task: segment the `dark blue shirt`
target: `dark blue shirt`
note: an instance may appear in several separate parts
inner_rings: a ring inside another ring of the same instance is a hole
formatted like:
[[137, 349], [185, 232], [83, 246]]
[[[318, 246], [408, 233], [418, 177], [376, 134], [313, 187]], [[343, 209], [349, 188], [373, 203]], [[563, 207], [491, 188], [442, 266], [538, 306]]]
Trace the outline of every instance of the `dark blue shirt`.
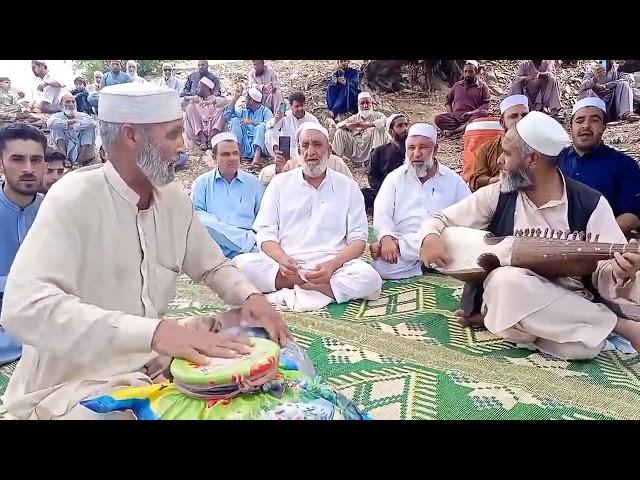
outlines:
[[617, 217], [625, 213], [632, 213], [640, 217], [640, 165], [631, 157], [602, 143], [601, 145], [580, 157], [573, 147], [567, 147], [559, 154], [559, 167], [566, 176], [590, 186], [601, 193], [607, 200], [611, 206], [614, 214]]

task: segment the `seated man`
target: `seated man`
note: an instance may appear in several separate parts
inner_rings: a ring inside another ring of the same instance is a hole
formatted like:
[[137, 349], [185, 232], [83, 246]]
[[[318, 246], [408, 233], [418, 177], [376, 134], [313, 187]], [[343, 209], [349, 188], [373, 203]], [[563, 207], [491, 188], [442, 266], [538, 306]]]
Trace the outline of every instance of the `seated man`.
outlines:
[[[43, 198], [38, 192], [41, 186], [44, 172], [44, 153], [47, 143], [46, 138], [42, 132], [34, 127], [23, 124], [10, 124], [0, 128], [0, 162], [4, 176], [4, 182], [0, 183], [0, 252], [0, 315], [3, 314], [3, 298], [8, 274], [18, 250], [34, 221]], [[0, 324], [0, 365], [12, 362], [20, 357], [22, 349], [21, 342], [4, 331]], [[3, 322], [6, 317], [0, 316]]]
[[580, 89], [579, 98], [594, 96], [598, 97], [606, 103], [606, 121], [614, 121], [618, 119], [629, 121], [636, 121], [640, 119], [640, 115], [633, 113], [633, 93], [632, 88], [635, 82], [633, 75], [619, 71], [617, 63], [613, 60], [605, 60], [607, 68], [599, 66], [592, 70], [585, 73]]
[[196, 96], [184, 96], [183, 98], [187, 103], [185, 111], [185, 130], [188, 139], [194, 142], [200, 147], [206, 149], [212, 138], [223, 130], [225, 126], [224, 107], [228, 101], [223, 97], [213, 95], [215, 85], [211, 80], [206, 77], [202, 77], [199, 82]]
[[134, 60], [129, 60], [127, 63], [127, 72], [130, 78], [132, 83], [145, 83], [146, 81], [144, 78], [138, 75], [138, 63]]
[[62, 89], [64, 86], [58, 81], [51, 77], [46, 63], [42, 61], [32, 60], [32, 71], [36, 77], [42, 79], [36, 90], [42, 93], [34, 100], [33, 107], [43, 113], [50, 114], [62, 111], [60, 104], [60, 99], [62, 95]]
[[229, 123], [229, 130], [238, 138], [241, 151], [241, 158], [252, 158], [252, 166], [259, 163], [265, 150], [265, 142], [266, 122], [273, 118], [272, 112], [262, 104], [262, 93], [253, 87], [249, 89], [246, 98], [246, 108], [236, 109], [235, 106], [243, 91], [242, 85], [238, 85], [234, 96], [224, 110], [224, 117]]
[[198, 70], [192, 73], [188, 76], [181, 94], [180, 95], [181, 97], [188, 96], [193, 96], [197, 95], [197, 90], [201, 79], [205, 77], [214, 82], [213, 95], [217, 96], [221, 96], [221, 88], [219, 78], [208, 70], [209, 65], [207, 60], [198, 60], [197, 67], [198, 65]]
[[[484, 287], [465, 288], [461, 302], [464, 310], [457, 312], [463, 324], [483, 323], [489, 331], [509, 342], [535, 349], [563, 359], [589, 359], [598, 355], [612, 331], [628, 339], [636, 350], [640, 350], [640, 323], [629, 318], [640, 319], [640, 280], [636, 274], [640, 266], [640, 255], [632, 253], [616, 254], [614, 259], [599, 262], [595, 272], [589, 277], [548, 279], [526, 269], [509, 266], [498, 267], [485, 278]], [[515, 230], [533, 228], [584, 232], [592, 237], [599, 235], [599, 241], [622, 244], [626, 241], [605, 198], [593, 189], [562, 175], [557, 166], [557, 156], [569, 140], [569, 136], [557, 121], [540, 112], [531, 112], [506, 133], [503, 144], [505, 171], [500, 181], [478, 190], [469, 197], [426, 220], [421, 230], [422, 258], [425, 264], [447, 265], [451, 258], [440, 235], [447, 226], [459, 226], [488, 230], [496, 236], [513, 235]]]
[[266, 123], [265, 143], [269, 156], [275, 157], [275, 150], [277, 149], [280, 136], [288, 136], [290, 139], [290, 151], [292, 155], [297, 151], [296, 135], [298, 129], [303, 123], [308, 122], [320, 123], [316, 117], [305, 110], [305, 95], [301, 92], [293, 92], [288, 98], [290, 109], [286, 111], [284, 115], [277, 109], [275, 117]]
[[460, 176], [437, 160], [437, 131], [432, 125], [425, 123], [411, 125], [406, 142], [406, 155], [404, 165], [391, 172], [384, 180], [374, 204], [373, 226], [378, 239], [370, 248], [373, 261], [372, 265], [383, 279], [395, 280], [422, 275], [423, 265], [419, 257], [420, 238], [418, 238], [421, 225], [426, 218], [467, 197], [471, 193], [468, 186]]
[[[3, 402], [9, 413], [19, 419], [134, 419], [130, 411], [103, 415], [90, 411], [79, 402], [111, 392], [116, 387], [149, 385], [164, 372], [163, 358], [179, 357], [201, 365], [216, 357], [234, 358], [249, 351], [250, 339], [188, 328], [166, 316], [181, 271], [212, 289], [230, 306], [243, 306], [248, 314], [260, 320], [272, 339], [283, 346], [290, 336], [283, 319], [230, 261], [226, 260], [201, 223], [188, 197], [174, 180], [174, 161], [184, 149], [182, 112], [177, 91], [155, 85], [131, 83], [102, 88], [99, 117], [101, 137], [108, 157], [107, 163], [65, 177], [49, 193], [30, 234], [21, 245], [7, 280], [2, 315], [3, 327], [24, 342], [22, 357], [9, 383]], [[53, 256], [50, 245], [60, 246]]]
[[358, 112], [358, 96], [360, 92], [359, 82], [360, 76], [359, 70], [349, 67], [349, 60], [339, 60], [338, 65], [338, 69], [333, 73], [331, 83], [327, 88], [326, 95], [326, 101], [328, 109], [332, 112], [334, 120], [339, 114], [350, 113], [354, 114]]
[[88, 101], [88, 97], [89, 93], [86, 89], [86, 80], [81, 77], [77, 77], [74, 81], [75, 88], [69, 92], [75, 97], [78, 112], [93, 114], [93, 109]]
[[[474, 169], [469, 178], [469, 185], [472, 191], [474, 191], [489, 184], [499, 182], [503, 163], [502, 158], [502, 149], [501, 145], [504, 137], [504, 132], [503, 134], [487, 142], [477, 151], [474, 164]], [[500, 105], [500, 111], [501, 113], [500, 122], [505, 132], [511, 128], [529, 112], [529, 98], [524, 95], [511, 95], [503, 100]]]
[[86, 90], [90, 93], [98, 92], [100, 90], [101, 82], [102, 84], [103, 72], [101, 71], [95, 71], [93, 73], [93, 77], [94, 81], [93, 83], [87, 86]]
[[250, 87], [255, 87], [262, 93], [262, 104], [274, 113], [278, 111], [280, 103], [285, 99], [280, 88], [277, 76], [273, 70], [265, 65], [265, 60], [252, 60], [254, 68], [249, 73]]
[[183, 84], [173, 73], [173, 69], [170, 63], [165, 63], [162, 65], [163, 75], [158, 81], [158, 85], [167, 86], [165, 87], [171, 88], [180, 93], [183, 89]]
[[487, 115], [489, 110], [490, 96], [489, 88], [485, 82], [477, 78], [478, 70], [478, 62], [474, 60], [467, 60], [463, 70], [464, 78], [453, 85], [446, 98], [446, 104], [447, 113], [440, 114], [435, 117], [434, 122], [438, 128], [442, 130], [445, 136], [457, 135], [463, 132], [467, 124], [473, 120]]
[[408, 125], [406, 117], [401, 114], [391, 114], [386, 121], [386, 128], [389, 138], [389, 142], [374, 149], [371, 154], [370, 167], [368, 175], [369, 188], [362, 188], [362, 192], [365, 200], [365, 204], [367, 211], [373, 209], [374, 201], [386, 176], [404, 163], [405, 155], [405, 143], [407, 136]]
[[551, 116], [557, 119], [559, 112], [562, 107], [558, 83], [555, 77], [555, 60], [525, 60], [519, 66], [516, 77], [512, 83], [509, 94], [512, 95], [522, 94], [528, 97], [530, 106], [533, 111], [549, 112]]
[[382, 113], [374, 111], [371, 93], [363, 92], [358, 95], [358, 113], [337, 124], [332, 146], [334, 152], [339, 156], [347, 160], [362, 164], [368, 160], [373, 149], [385, 143], [387, 135], [385, 125], [386, 116]]
[[240, 152], [236, 137], [231, 132], [223, 132], [212, 139], [213, 154], [217, 167], [198, 177], [194, 182], [191, 191], [191, 199], [202, 223], [219, 246], [226, 257], [231, 259], [239, 254], [256, 251], [256, 240], [252, 226], [259, 209], [265, 187], [255, 176], [240, 170]]
[[[287, 160], [280, 151], [276, 149], [275, 164], [269, 165], [262, 169], [258, 178], [266, 185], [271, 181], [276, 174], [292, 170], [303, 166], [297, 153], [295, 151], [292, 159]], [[331, 154], [327, 162], [327, 168], [341, 173], [346, 176], [353, 179], [353, 175], [349, 168], [340, 157]], [[296, 146], [297, 145], [300, 134], [305, 124], [304, 122], [297, 130], [294, 136]], [[318, 122], [310, 122], [318, 124]]]
[[18, 96], [11, 91], [11, 80], [7, 77], [0, 77], [0, 115], [12, 116], [22, 112], [22, 107], [18, 101]]
[[57, 182], [65, 173], [65, 165], [66, 156], [55, 148], [47, 147], [44, 157], [46, 168], [43, 178], [42, 185], [39, 192], [46, 195], [53, 184]]
[[77, 112], [75, 97], [69, 93], [65, 93], [60, 101], [64, 110], [53, 115], [48, 119], [47, 124], [51, 132], [52, 138], [60, 152], [66, 155], [67, 160], [72, 164], [82, 166], [89, 164], [95, 159], [95, 134], [96, 124], [92, 117], [85, 113]]
[[302, 126], [298, 146], [303, 167], [277, 175], [267, 187], [254, 227], [259, 253], [250, 253], [237, 256], [234, 261], [256, 287], [263, 292], [274, 292], [283, 289], [306, 290], [323, 293], [322, 307], [333, 300], [340, 304], [353, 299], [378, 299], [382, 284], [380, 277], [370, 265], [359, 259], [364, 250], [369, 233], [362, 195], [355, 181], [326, 167], [330, 152], [328, 133], [321, 125], [309, 122]]
[[606, 104], [597, 97], [588, 97], [577, 101], [573, 108], [571, 123], [572, 147], [568, 147], [562, 151], [559, 157], [559, 167], [566, 176], [590, 186], [601, 193], [610, 204], [620, 229], [627, 235], [632, 231], [640, 228], [640, 167], [633, 158], [603, 143], [602, 138], [606, 125]]

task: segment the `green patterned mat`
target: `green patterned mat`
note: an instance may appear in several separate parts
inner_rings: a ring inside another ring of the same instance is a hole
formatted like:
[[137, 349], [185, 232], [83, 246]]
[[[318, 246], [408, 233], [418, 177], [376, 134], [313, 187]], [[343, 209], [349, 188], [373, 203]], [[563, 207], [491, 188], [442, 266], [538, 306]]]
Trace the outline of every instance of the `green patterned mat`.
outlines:
[[[343, 305], [334, 304], [319, 312], [303, 314], [285, 313], [296, 338], [308, 352], [322, 378], [351, 397], [376, 419], [640, 419], [640, 355], [624, 355], [615, 351], [602, 353], [593, 361], [567, 362], [542, 354], [516, 348], [482, 329], [461, 328], [453, 317], [461, 291], [461, 283], [435, 274], [416, 279], [386, 283], [380, 299], [374, 302], [356, 301]], [[172, 305], [172, 315], [189, 316], [219, 311], [224, 308], [210, 289], [180, 279], [177, 299]], [[0, 368], [0, 395], [4, 390], [12, 365]]]

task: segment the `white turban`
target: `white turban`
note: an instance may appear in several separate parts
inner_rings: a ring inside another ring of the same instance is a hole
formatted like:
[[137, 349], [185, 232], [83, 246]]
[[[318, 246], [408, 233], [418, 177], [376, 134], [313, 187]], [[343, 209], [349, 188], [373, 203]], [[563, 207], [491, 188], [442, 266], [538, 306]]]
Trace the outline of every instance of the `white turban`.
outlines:
[[386, 130], [389, 131], [394, 120], [399, 117], [405, 117], [405, 115], [401, 114], [393, 114], [389, 116], [386, 121]]
[[526, 106], [528, 109], [529, 105], [529, 100], [527, 96], [519, 94], [515, 95], [512, 95], [505, 98], [500, 104], [500, 113], [504, 114], [506, 110], [513, 106], [520, 105]]
[[223, 132], [214, 136], [211, 140], [211, 147], [214, 148], [220, 143], [224, 141], [233, 141], [237, 143], [238, 143], [238, 139], [237, 138], [233, 133], [229, 132]]
[[368, 92], [361, 92], [358, 96], [357, 100], [359, 101], [364, 98], [368, 98], [372, 100], [372, 97], [370, 93]]
[[592, 96], [591, 97], [587, 97], [577, 101], [574, 105], [572, 111], [572, 115], [574, 115], [581, 109], [587, 107], [593, 107], [598, 108], [606, 114], [606, 105], [604, 101], [598, 97]]
[[476, 67], [477, 70], [479, 67], [479, 62], [476, 60], [467, 60], [466, 59], [465, 64], [470, 64]]
[[99, 110], [98, 119], [107, 122], [116, 123], [149, 124], [163, 123], [183, 118], [183, 114], [178, 93], [174, 90], [165, 86], [161, 86], [148, 83], [126, 83], [107, 86], [99, 91]]
[[215, 85], [213, 81], [206, 77], [202, 77], [199, 82], [203, 84], [211, 89], [215, 89]]
[[258, 102], [262, 102], [263, 95], [262, 94], [256, 87], [251, 87], [248, 92], [249, 97], [253, 99], [254, 101]]
[[541, 112], [533, 111], [517, 123], [515, 127], [519, 135], [524, 142], [536, 151], [545, 155], [554, 157], [558, 155], [564, 148], [570, 144], [570, 137], [561, 124], [549, 116]]
[[298, 128], [296, 132], [296, 138], [299, 139], [301, 133], [308, 130], [315, 130], [321, 132], [326, 138], [329, 142], [329, 134], [326, 128], [319, 124], [314, 122], [303, 122]]
[[438, 141], [437, 140], [437, 132], [436, 128], [431, 125], [427, 123], [416, 123], [410, 127], [408, 133], [407, 137], [416, 136], [421, 136], [429, 138], [434, 142]]

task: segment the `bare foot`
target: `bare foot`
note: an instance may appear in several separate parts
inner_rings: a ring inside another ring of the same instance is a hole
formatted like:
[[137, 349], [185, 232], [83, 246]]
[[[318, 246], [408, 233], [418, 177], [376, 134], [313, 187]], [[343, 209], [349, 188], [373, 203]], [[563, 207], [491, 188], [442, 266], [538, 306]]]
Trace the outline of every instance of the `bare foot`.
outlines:
[[477, 313], [470, 316], [466, 315], [463, 310], [457, 310], [454, 314], [457, 318], [459, 324], [464, 327], [477, 326], [484, 327], [484, 315]]
[[617, 324], [613, 331], [619, 335], [627, 339], [632, 345], [634, 349], [638, 352], [640, 352], [640, 323], [632, 320], [622, 318], [618, 318]]
[[380, 255], [381, 251], [381, 246], [379, 242], [376, 242], [370, 245], [370, 253], [372, 257], [373, 260], [377, 259]]

